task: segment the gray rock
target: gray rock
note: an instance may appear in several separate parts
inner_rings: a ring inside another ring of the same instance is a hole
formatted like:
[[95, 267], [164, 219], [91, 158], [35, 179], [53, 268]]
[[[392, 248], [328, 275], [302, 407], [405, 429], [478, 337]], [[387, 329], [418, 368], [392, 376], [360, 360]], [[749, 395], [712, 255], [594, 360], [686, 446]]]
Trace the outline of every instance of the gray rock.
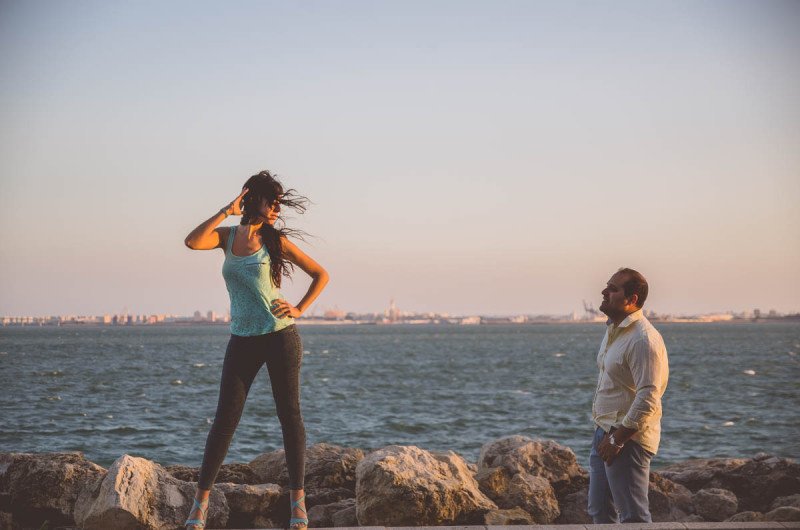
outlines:
[[514, 509], [492, 510], [485, 515], [484, 523], [488, 525], [529, 525], [534, 524], [534, 521], [530, 514], [529, 514], [520, 508], [512, 508]]
[[740, 510], [766, 512], [776, 498], [800, 493], [800, 465], [790, 459], [776, 457], [760, 453], [756, 458], [747, 460], [735, 459], [721, 459], [693, 460], [676, 464], [660, 470], [662, 475], [695, 491], [702, 489], [719, 488], [730, 490], [737, 496]]
[[7, 495], [7, 510], [12, 514], [15, 525], [34, 527], [38, 528], [47, 520], [51, 526], [66, 525], [74, 525], [74, 507], [81, 491], [105, 474], [105, 469], [89, 461], [79, 452], [71, 453], [0, 453], [0, 494]]
[[0, 530], [12, 530], [12, 514], [7, 512], [0, 512]]
[[[124, 455], [115, 461], [104, 476], [97, 479], [93, 485], [82, 490], [77, 500], [74, 513], [76, 523], [86, 530], [106, 530], [112, 528], [116, 530], [156, 530], [179, 527], [183, 524], [191, 508], [196, 485], [176, 479], [161, 466], [149, 460]], [[210, 527], [224, 527], [228, 519], [228, 505], [223, 493], [213, 488], [211, 494], [208, 523]]]
[[560, 501], [560, 515], [555, 521], [556, 524], [592, 524], [592, 519], [589, 515], [587, 510], [588, 504], [588, 487], [567, 495]]
[[717, 458], [715, 459], [694, 459], [674, 464], [661, 469], [657, 472], [662, 476], [672, 481], [683, 485], [688, 488], [694, 493], [705, 487], [714, 479], [720, 475], [728, 473], [743, 466], [748, 461], [745, 459], [727, 459]]
[[334, 527], [354, 527], [358, 526], [357, 513], [357, 508], [354, 502], [354, 504], [334, 513], [332, 518]]
[[[308, 509], [309, 526], [314, 527], [331, 527], [336, 526], [334, 522], [334, 515], [346, 509], [351, 508], [355, 509], [356, 502], [355, 498], [351, 498], [324, 505], [315, 505]], [[358, 526], [357, 523], [353, 526]]]
[[[306, 449], [306, 464], [305, 485], [310, 491], [325, 489], [344, 488], [355, 491], [355, 470], [359, 461], [365, 457], [362, 449], [342, 447], [323, 443], [318, 443]], [[288, 488], [288, 473], [283, 449], [260, 455], [248, 464], [262, 483], [273, 483]]]
[[359, 525], [392, 526], [413, 526], [482, 523], [485, 512], [498, 507], [481, 492], [466, 462], [454, 452], [438, 453], [429, 452], [413, 446], [389, 446], [367, 455], [357, 466], [356, 477], [357, 516]]
[[[247, 464], [237, 463], [231, 464], [222, 464], [216, 478], [216, 483], [254, 484], [261, 484], [263, 483], [257, 473]], [[165, 466], [166, 471], [174, 477], [187, 482], [198, 482], [199, 478], [199, 468], [177, 465]]]
[[792, 506], [783, 506], [770, 511], [764, 515], [764, 521], [794, 522], [800, 521], [800, 508]]
[[738, 509], [738, 501], [734, 493], [728, 490], [717, 488], [710, 488], [708, 489], [703, 489], [694, 494], [693, 499], [696, 512], [707, 521], [723, 521], [737, 513]]
[[277, 513], [282, 507], [288, 512], [288, 504], [284, 506], [280, 501], [282, 497], [282, 492], [279, 486], [272, 484], [263, 484], [257, 485], [226, 483], [218, 483], [213, 487], [224, 495], [228, 503], [229, 513], [228, 526], [238, 528], [256, 527], [256, 519], [261, 518], [273, 519], [273, 514]]
[[512, 478], [516, 473], [525, 472], [534, 476], [541, 476], [550, 482], [558, 497], [577, 491], [586, 485], [588, 474], [577, 462], [574, 451], [551, 440], [536, 440], [522, 436], [517, 435], [505, 437], [488, 443], [482, 447], [478, 462], [478, 472], [491, 468], [504, 467]]
[[760, 522], [764, 520], [764, 514], [760, 512], [748, 511], [743, 511], [745, 512], [740, 512], [728, 518], [725, 522]]
[[770, 511], [780, 507], [787, 506], [792, 506], [800, 508], [800, 494], [795, 494], [793, 495], [785, 496], [776, 498], [772, 503], [769, 509]]
[[482, 468], [475, 477], [482, 492], [495, 502], [499, 508], [504, 509], [520, 508], [533, 517], [534, 523], [547, 524], [553, 522], [560, 514], [559, 506], [553, 488], [545, 478], [531, 475], [523, 471], [516, 473], [512, 476], [506, 467]]
[[667, 522], [678, 521], [695, 512], [692, 493], [689, 489], [664, 477], [659, 473], [651, 472], [648, 495], [651, 515], [654, 522]]

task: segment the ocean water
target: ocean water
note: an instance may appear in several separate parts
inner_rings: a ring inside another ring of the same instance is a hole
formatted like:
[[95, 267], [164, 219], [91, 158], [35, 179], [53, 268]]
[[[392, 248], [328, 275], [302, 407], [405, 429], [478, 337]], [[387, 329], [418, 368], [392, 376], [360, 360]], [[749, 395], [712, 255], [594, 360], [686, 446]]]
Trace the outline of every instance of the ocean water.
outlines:
[[[450, 325], [340, 326], [299, 326], [305, 349], [302, 374], [302, 403], [309, 444], [323, 442], [369, 449], [392, 444], [416, 445], [429, 450], [452, 450], [475, 462], [483, 443], [512, 433], [555, 440], [572, 448], [586, 466], [592, 430], [590, 411], [596, 380], [595, 356], [605, 328], [602, 324], [461, 326]], [[130, 327], [0, 327], [0, 451], [83, 451], [89, 459], [106, 466], [125, 452], [167, 464], [198, 465], [216, 405], [219, 377], [229, 330], [223, 326], [174, 326]], [[665, 397], [662, 442], [654, 467], [694, 457], [745, 457], [760, 452], [795, 458], [800, 454], [800, 323], [681, 324], [657, 323], [669, 351], [671, 378]], [[263, 368], [253, 386], [226, 462], [246, 462], [263, 452], [281, 448], [281, 436], [266, 372]]]

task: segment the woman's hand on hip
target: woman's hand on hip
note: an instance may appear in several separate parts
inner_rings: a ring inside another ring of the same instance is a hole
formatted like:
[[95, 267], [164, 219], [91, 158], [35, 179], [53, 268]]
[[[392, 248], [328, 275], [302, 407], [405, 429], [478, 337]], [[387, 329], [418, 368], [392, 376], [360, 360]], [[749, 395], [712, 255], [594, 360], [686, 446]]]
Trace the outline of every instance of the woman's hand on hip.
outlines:
[[302, 312], [296, 307], [292, 305], [286, 301], [282, 299], [277, 299], [272, 302], [272, 312], [276, 317], [281, 318], [291, 317], [292, 318], [297, 318], [301, 316]]

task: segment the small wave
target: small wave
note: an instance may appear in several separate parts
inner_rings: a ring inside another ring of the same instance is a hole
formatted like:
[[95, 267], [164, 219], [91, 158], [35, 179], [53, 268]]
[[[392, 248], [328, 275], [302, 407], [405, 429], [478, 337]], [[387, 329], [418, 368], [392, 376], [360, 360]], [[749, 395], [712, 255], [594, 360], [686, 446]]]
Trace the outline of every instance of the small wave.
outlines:
[[731, 421], [727, 421], [722, 424], [723, 427], [730, 427], [735, 425], [735, 422]]
[[532, 393], [529, 391], [522, 390], [516, 389], [518, 390], [513, 390], [512, 393], [517, 394], [525, 395], [529, 395]]
[[754, 370], [750, 369], [746, 370], [745, 370], [742, 372], [743, 374], [752, 376], [756, 375], [756, 372]]
[[8, 353], [4, 351], [0, 351], [0, 355], [8, 355]]
[[[797, 356], [797, 353], [793, 351], [789, 351], [788, 354], [790, 356]], [[0, 354], [3, 354], [3, 352], [0, 352]]]
[[170, 382], [172, 383], [169, 384], [177, 386], [178, 385], [182, 385], [183, 383], [180, 379], [176, 379]]
[[34, 375], [40, 376], [51, 377], [58, 377], [63, 375], [63, 371], [59, 370], [54, 370], [50, 371], [42, 371], [34, 372]]
[[206, 366], [206, 364], [204, 363], [194, 363], [193, 366], [197, 368], [201, 368]]
[[49, 401], [61, 401], [62, 399], [60, 396], [56, 395], [54, 396], [50, 396], [46, 398]]

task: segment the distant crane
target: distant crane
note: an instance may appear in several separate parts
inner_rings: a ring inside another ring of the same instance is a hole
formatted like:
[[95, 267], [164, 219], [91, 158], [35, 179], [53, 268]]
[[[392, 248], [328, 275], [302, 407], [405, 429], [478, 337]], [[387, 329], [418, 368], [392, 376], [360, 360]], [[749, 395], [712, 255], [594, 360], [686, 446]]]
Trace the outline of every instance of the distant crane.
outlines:
[[592, 303], [588, 302], [585, 300], [583, 300], [583, 304], [584, 308], [586, 314], [592, 317], [592, 318], [600, 315], [600, 312], [594, 308]]

